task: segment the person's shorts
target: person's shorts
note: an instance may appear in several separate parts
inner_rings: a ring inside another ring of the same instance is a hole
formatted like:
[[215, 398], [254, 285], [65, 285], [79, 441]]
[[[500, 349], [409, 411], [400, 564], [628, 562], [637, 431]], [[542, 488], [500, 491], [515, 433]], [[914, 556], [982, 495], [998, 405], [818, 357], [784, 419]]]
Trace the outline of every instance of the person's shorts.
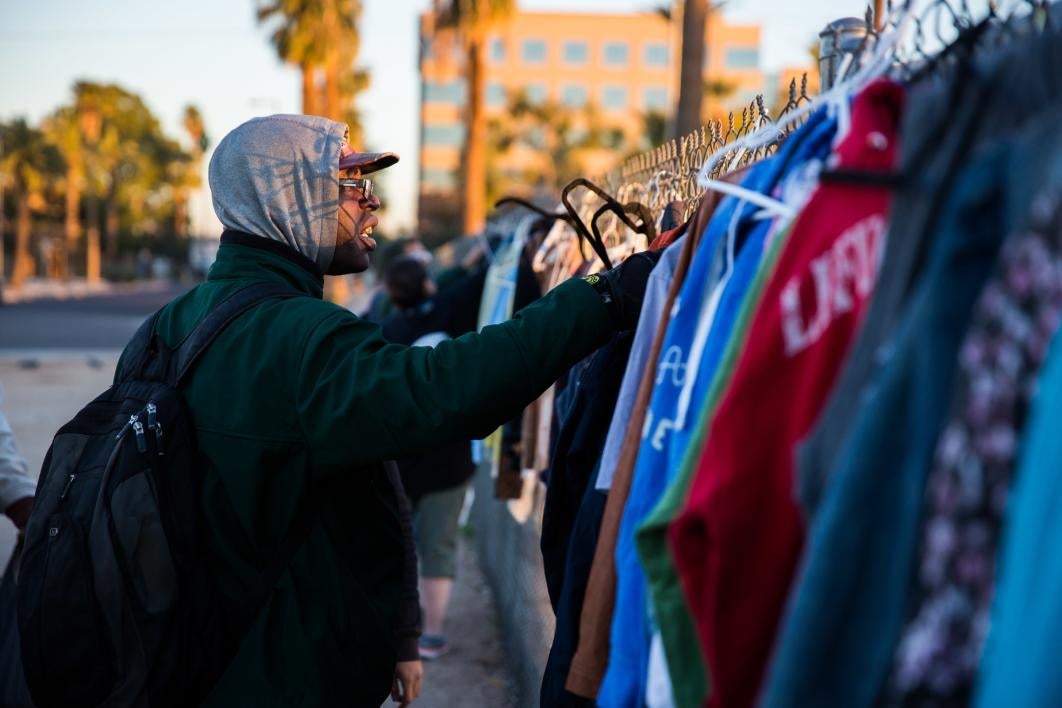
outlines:
[[463, 505], [468, 484], [466, 482], [449, 489], [426, 494], [417, 502], [413, 510], [413, 522], [416, 548], [419, 560], [421, 577], [432, 578], [454, 578], [456, 574], [456, 546], [459, 518]]

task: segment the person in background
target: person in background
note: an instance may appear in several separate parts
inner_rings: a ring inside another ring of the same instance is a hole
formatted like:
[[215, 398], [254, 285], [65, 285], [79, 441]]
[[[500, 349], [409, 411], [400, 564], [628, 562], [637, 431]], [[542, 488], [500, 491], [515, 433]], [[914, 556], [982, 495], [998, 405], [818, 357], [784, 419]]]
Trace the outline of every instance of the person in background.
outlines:
[[0, 411], [0, 507], [15, 525], [19, 532], [23, 531], [32, 509], [36, 486], [34, 480], [29, 476], [27, 461], [18, 453], [13, 432], [5, 416]]
[[[424, 633], [418, 642], [421, 659], [434, 660], [450, 650], [444, 631], [446, 617], [456, 571], [456, 549], [459, 519], [474, 466], [471, 457], [470, 441], [462, 440], [439, 446], [424, 454], [397, 460], [403, 485], [412, 503], [414, 536], [420, 565], [420, 595], [424, 613]], [[418, 346], [433, 346], [439, 342], [464, 333], [453, 324], [459, 320], [474, 322], [463, 315], [478, 310], [478, 294], [482, 292], [483, 277], [468, 276], [466, 283], [455, 283], [440, 294], [422, 259], [403, 255], [388, 267], [384, 277], [384, 289], [397, 311], [382, 323], [383, 336], [389, 341], [399, 344]]]
[[[388, 258], [381, 258], [384, 274], [380, 281], [386, 279], [386, 272], [392, 263], [398, 260], [411, 259], [419, 262], [431, 276], [432, 287], [436, 291], [447, 290], [450, 286], [468, 282], [468, 276], [483, 275], [483, 248], [478, 242], [472, 246], [459, 262], [432, 275], [434, 256], [418, 238], [403, 238], [388, 243], [382, 250], [393, 255]], [[371, 297], [368, 308], [359, 316], [372, 322], [381, 323], [398, 311], [384, 284], [382, 281]], [[474, 311], [471, 316], [476, 317]]]

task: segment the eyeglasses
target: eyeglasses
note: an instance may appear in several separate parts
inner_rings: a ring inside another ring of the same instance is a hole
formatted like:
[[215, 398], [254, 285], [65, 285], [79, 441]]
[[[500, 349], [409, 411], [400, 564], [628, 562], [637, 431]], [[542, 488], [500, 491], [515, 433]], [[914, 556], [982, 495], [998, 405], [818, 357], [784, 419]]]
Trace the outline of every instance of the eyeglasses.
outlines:
[[341, 188], [360, 190], [364, 199], [369, 199], [373, 193], [373, 182], [367, 178], [339, 178], [338, 183]]

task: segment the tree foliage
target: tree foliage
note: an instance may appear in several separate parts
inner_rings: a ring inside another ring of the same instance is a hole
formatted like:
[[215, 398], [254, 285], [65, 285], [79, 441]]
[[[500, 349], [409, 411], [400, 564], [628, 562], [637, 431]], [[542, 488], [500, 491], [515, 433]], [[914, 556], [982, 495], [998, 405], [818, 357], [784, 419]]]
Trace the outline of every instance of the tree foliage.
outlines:
[[258, 6], [256, 13], [258, 22], [272, 26], [270, 37], [280, 59], [299, 68], [302, 74], [302, 112], [308, 114], [315, 114], [346, 122], [350, 126], [352, 144], [362, 144], [363, 132], [361, 121], [355, 106], [356, 96], [369, 86], [368, 70], [355, 68], [360, 45], [359, 23], [363, 8], [362, 0], [272, 0]]
[[[502, 196], [513, 193], [528, 195], [529, 190], [538, 190], [554, 201], [561, 187], [576, 177], [598, 171], [590, 161], [594, 157], [611, 154], [616, 162], [632, 148], [622, 130], [607, 123], [593, 103], [582, 109], [574, 109], [556, 101], [532, 101], [525, 92], [510, 93], [503, 117], [489, 121], [488, 138], [488, 202], [492, 203]], [[519, 169], [506, 168], [506, 164], [521, 164]], [[522, 159], [517, 159], [517, 153], [523, 153]]]
[[109, 267], [114, 265], [125, 242], [127, 251], [146, 241], [159, 246], [188, 231], [174, 218], [190, 190], [201, 186], [199, 173], [203, 151], [208, 143], [203, 117], [194, 106], [188, 106], [182, 119], [193, 146], [188, 150], [164, 131], [157, 117], [138, 95], [114, 84], [79, 81], [74, 85], [71, 100], [53, 111], [36, 128], [20, 118], [0, 125], [3, 142], [2, 174], [5, 188], [15, 195], [16, 273], [21, 279], [35, 272], [33, 241], [37, 241], [37, 251], [57, 254], [54, 263], [43, 264], [49, 274], [66, 277], [78, 269], [71, 260], [80, 254], [84, 259], [86, 272], [91, 278], [99, 271], [101, 238], [105, 244]]
[[487, 34], [494, 28], [508, 20], [516, 12], [517, 0], [449, 0], [438, 7], [436, 19], [438, 27], [454, 29], [462, 44], [465, 61], [464, 66], [468, 97], [464, 115], [465, 141], [461, 161], [461, 207], [463, 232], [469, 234], [481, 232], [485, 224], [487, 205], [488, 182], [487, 165], [487, 122], [484, 103], [485, 81], [484, 63]]

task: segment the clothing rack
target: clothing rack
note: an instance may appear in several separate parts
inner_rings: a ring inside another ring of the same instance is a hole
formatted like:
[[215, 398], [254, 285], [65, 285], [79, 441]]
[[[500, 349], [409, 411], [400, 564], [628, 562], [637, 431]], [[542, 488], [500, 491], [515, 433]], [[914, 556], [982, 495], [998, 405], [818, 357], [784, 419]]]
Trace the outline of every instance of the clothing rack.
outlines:
[[[639, 200], [657, 217], [671, 201], [684, 201], [686, 218], [694, 212], [704, 191], [697, 184], [698, 172], [710, 155], [725, 146], [771, 123], [811, 100], [808, 91], [808, 78], [805, 72], [798, 83], [795, 78], [790, 82], [786, 104], [775, 118], [771, 117], [762, 95], [758, 95], [737, 114], [731, 111], [725, 120], [715, 120], [682, 137], [670, 140], [658, 147], [630, 158], [604, 180], [621, 201]], [[754, 152], [734, 155], [717, 166], [714, 176], [721, 176], [761, 158], [777, 149], [789, 132], [785, 132], [774, 142]]]

